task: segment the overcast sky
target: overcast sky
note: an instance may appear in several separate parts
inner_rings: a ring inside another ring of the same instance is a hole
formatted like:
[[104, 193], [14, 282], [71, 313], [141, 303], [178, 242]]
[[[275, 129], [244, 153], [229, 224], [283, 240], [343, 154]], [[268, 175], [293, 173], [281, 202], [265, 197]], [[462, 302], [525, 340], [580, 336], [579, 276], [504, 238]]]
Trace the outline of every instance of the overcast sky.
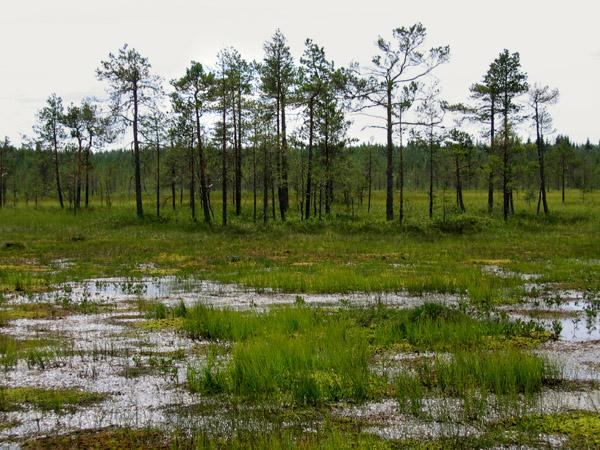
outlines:
[[[437, 71], [445, 97], [452, 101], [465, 101], [470, 84], [480, 80], [490, 63], [503, 48], [520, 52], [523, 69], [529, 73], [529, 82], [540, 82], [560, 89], [560, 103], [552, 108], [556, 129], [579, 142], [600, 140], [600, 3], [596, 0], [508, 0], [493, 2], [477, 0], [361, 0], [311, 0], [295, 1], [273, 0], [93, 0], [3, 0], [0, 10], [0, 135], [8, 135], [14, 143], [22, 133], [30, 134], [36, 113], [50, 93], [55, 92], [64, 98], [66, 104], [91, 95], [105, 97], [105, 84], [96, 80], [95, 70], [108, 53], [128, 43], [149, 58], [155, 72], [167, 80], [180, 76], [191, 59], [212, 65], [219, 49], [228, 46], [236, 47], [246, 59], [262, 59], [262, 44], [278, 26], [287, 37], [295, 58], [302, 53], [304, 40], [309, 37], [324, 47], [329, 57], [344, 66], [354, 59], [366, 65], [375, 51], [374, 43], [379, 34], [389, 38], [392, 28], [420, 21], [428, 28], [428, 45], [451, 45], [451, 62]], [[360, 131], [363, 123], [359, 120], [352, 130], [353, 135], [366, 140], [372, 135], [379, 141], [381, 137], [371, 130]]]

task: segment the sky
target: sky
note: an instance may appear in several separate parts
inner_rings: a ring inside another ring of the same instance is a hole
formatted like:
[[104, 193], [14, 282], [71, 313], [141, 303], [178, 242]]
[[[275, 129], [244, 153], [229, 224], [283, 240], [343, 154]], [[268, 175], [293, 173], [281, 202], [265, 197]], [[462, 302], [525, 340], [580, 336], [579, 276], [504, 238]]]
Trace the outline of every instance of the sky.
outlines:
[[[370, 0], [312, 0], [296, 1], [274, 0], [51, 0], [3, 0], [0, 9], [0, 137], [5, 135], [18, 144], [22, 134], [31, 135], [36, 113], [53, 91], [63, 98], [66, 105], [88, 96], [106, 98], [106, 85], [96, 79], [95, 71], [102, 59], [127, 43], [148, 58], [154, 72], [167, 81], [180, 76], [192, 59], [211, 66], [220, 48], [234, 46], [247, 59], [262, 59], [264, 43], [279, 27], [287, 37], [294, 57], [300, 57], [305, 39], [309, 37], [324, 47], [329, 58], [342, 66], [354, 61], [366, 66], [376, 52], [375, 41], [379, 35], [390, 39], [392, 29], [421, 21], [428, 30], [427, 46], [450, 45], [451, 61], [436, 71], [444, 97], [452, 102], [467, 101], [469, 85], [480, 80], [490, 64], [503, 48], [520, 52], [523, 69], [528, 73], [530, 83], [538, 82], [560, 89], [560, 102], [551, 108], [557, 133], [569, 135], [575, 142], [600, 141], [600, 33], [598, 26], [600, 3], [596, 0], [508, 0], [492, 2], [479, 0]], [[363, 117], [356, 117], [350, 134], [361, 140], [383, 141], [385, 137], [376, 130], [363, 128], [370, 123]], [[525, 137], [533, 134], [531, 127], [523, 126], [521, 132]]]

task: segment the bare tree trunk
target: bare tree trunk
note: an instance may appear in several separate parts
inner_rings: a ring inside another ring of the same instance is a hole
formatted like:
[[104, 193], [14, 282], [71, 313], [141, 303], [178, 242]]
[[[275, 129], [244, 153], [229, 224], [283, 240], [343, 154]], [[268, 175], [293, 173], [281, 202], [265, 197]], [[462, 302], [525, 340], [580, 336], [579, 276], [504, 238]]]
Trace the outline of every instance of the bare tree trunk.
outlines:
[[456, 183], [456, 187], [457, 205], [461, 212], [465, 212], [465, 208], [463, 200], [462, 185], [459, 156], [457, 154], [455, 157]]
[[80, 209], [81, 205], [81, 191], [82, 185], [81, 181], [82, 177], [83, 155], [83, 150], [82, 141], [80, 137], [77, 138], [78, 144], [78, 148], [76, 162], [75, 187], [75, 210]]
[[[539, 170], [540, 179], [539, 181], [541, 201], [543, 206], [544, 212], [547, 215], [549, 212], [546, 195], [545, 176], [544, 158], [543, 137], [541, 133], [539, 119], [539, 113], [537, 104], [536, 102], [535, 111], [536, 133], [536, 140], [538, 156]], [[539, 212], [539, 205], [538, 207], [538, 214]]]
[[[60, 177], [59, 167], [58, 146], [58, 141], [56, 133], [56, 129], [54, 129], [53, 134], [54, 159], [55, 175], [56, 185], [59, 202], [61, 209], [64, 209], [63, 195], [61, 186]], [[37, 206], [37, 195], [36, 197], [36, 208]]]
[[[509, 215], [510, 209], [510, 202], [509, 179], [509, 160], [508, 151], [509, 141], [508, 118], [508, 111], [506, 105], [505, 107], [504, 116], [503, 162], [503, 214], [504, 220], [507, 220]], [[505, 105], [509, 103], [505, 99]]]
[[257, 217], [257, 181], [256, 158], [256, 145], [252, 145], [253, 167], [253, 222], [256, 223]]
[[[280, 214], [283, 218], [285, 214], [283, 206], [283, 198], [281, 178], [281, 146], [282, 148], [281, 139], [281, 123], [280, 116], [281, 118], [280, 95], [280, 89], [278, 86], [278, 92], [276, 102], [276, 133], [277, 137], [276, 156], [276, 161], [277, 173], [275, 174], [277, 178], [277, 195], [279, 202], [279, 206]], [[274, 185], [275, 177], [272, 173], [271, 181], [272, 185], [271, 189], [274, 191], [275, 187]], [[272, 201], [272, 209], [275, 210], [275, 200], [273, 196]], [[273, 220], [275, 220], [275, 214], [273, 214]]]
[[387, 165], [386, 174], [387, 178], [386, 191], [386, 220], [393, 220], [393, 155], [392, 124], [392, 84], [389, 80], [387, 87], [387, 101], [386, 105], [387, 119]]
[[288, 175], [287, 144], [286, 117], [286, 110], [285, 95], [282, 91], [281, 96], [281, 185], [281, 193], [282, 197], [281, 208], [281, 217], [283, 221], [285, 221], [287, 212], [289, 208], [289, 196]]
[[263, 142], [263, 161], [264, 165], [263, 172], [263, 223], [266, 224], [268, 220], [268, 207], [269, 181], [268, 158], [268, 146]]
[[237, 108], [237, 122], [236, 126], [237, 134], [236, 161], [235, 165], [236, 175], [236, 187], [235, 191], [236, 197], [236, 216], [241, 216], [242, 190], [242, 119], [241, 110], [242, 106], [241, 91], [241, 81], [238, 85], [237, 99], [238, 103]]
[[434, 162], [433, 161], [433, 126], [430, 126], [429, 150], [429, 192], [429, 218], [431, 219], [433, 216], [433, 176], [434, 172], [433, 167]]
[[237, 216], [237, 206], [236, 202], [237, 198], [237, 170], [238, 144], [237, 121], [237, 114], [236, 107], [235, 94], [232, 90], [231, 101], [232, 126], [233, 144], [233, 187], [231, 191], [232, 205], [235, 213]]
[[227, 154], [226, 150], [227, 144], [226, 117], [226, 113], [225, 96], [223, 96], [222, 121], [222, 187], [222, 224], [227, 226]]
[[134, 148], [135, 180], [136, 202], [136, 212], [138, 218], [142, 218], [143, 216], [142, 194], [141, 181], [141, 172], [140, 157], [138, 135], [138, 88], [137, 83], [134, 83], [133, 90], [133, 98], [134, 100], [133, 104], [134, 108], [133, 121], [133, 132]]
[[157, 129], [156, 144], [156, 212], [157, 218], [160, 218], [160, 145], [158, 133]]
[[490, 145], [489, 156], [490, 170], [488, 180], [488, 210], [490, 213], [493, 211], [494, 203], [494, 181], [493, 158], [495, 146], [495, 104], [496, 100], [494, 95], [491, 96], [490, 121]]
[[305, 218], [307, 221], [310, 217], [311, 200], [312, 190], [312, 176], [313, 154], [313, 147], [314, 125], [314, 98], [311, 97], [309, 101], [309, 139], [308, 150], [307, 173], [306, 189], [305, 200]]
[[90, 166], [90, 157], [92, 142], [92, 137], [90, 134], [90, 140], [89, 144], [86, 149], [85, 154], [85, 208], [87, 209], [89, 206], [89, 200], [90, 182], [89, 178]]
[[272, 173], [270, 178], [271, 186], [271, 202], [272, 216], [272, 220], [274, 221], [276, 220], [275, 191], [274, 183], [275, 179]]
[[331, 212], [331, 206], [333, 199], [333, 181], [331, 177], [331, 150], [329, 144], [329, 125], [328, 114], [325, 110], [324, 137], [325, 163], [325, 175], [326, 179], [325, 192], [325, 213], [330, 216]]
[[206, 179], [206, 158], [204, 152], [201, 133], [200, 117], [200, 113], [198, 108], [195, 109], [196, 128], [197, 140], [199, 157], [200, 173], [200, 182], [201, 198], [203, 209], [205, 223], [210, 224], [211, 222], [211, 217], [208, 196], [208, 189]]
[[192, 219], [195, 223], [196, 219], [195, 194], [195, 165], [194, 142], [193, 132], [190, 140], [189, 157], [190, 181], [189, 187], [190, 205]]
[[372, 190], [372, 148], [370, 145], [369, 150], [369, 155], [368, 176], [368, 213], [370, 213], [371, 206]]
[[562, 197], [562, 202], [564, 205], [565, 201], [565, 175], [566, 171], [565, 166], [566, 166], [565, 161], [565, 156], [563, 153], [561, 156], [561, 167], [562, 181], [561, 185]]
[[[401, 224], [404, 219], [404, 173], [403, 150], [403, 139], [402, 116], [402, 110], [400, 107], [399, 116], [399, 177], [398, 181], [399, 185], [399, 220]], [[370, 205], [370, 198], [369, 203]]]
[[171, 167], [171, 184], [172, 204], [172, 208], [174, 212], [176, 209], [176, 195], [175, 174], [175, 167], [173, 164]]

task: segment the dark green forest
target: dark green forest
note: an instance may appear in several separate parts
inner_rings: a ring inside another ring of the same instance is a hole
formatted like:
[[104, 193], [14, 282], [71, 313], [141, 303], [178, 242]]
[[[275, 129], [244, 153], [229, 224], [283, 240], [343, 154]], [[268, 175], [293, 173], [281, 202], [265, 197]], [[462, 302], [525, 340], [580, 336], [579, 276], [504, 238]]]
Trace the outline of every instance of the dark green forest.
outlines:
[[[372, 191], [385, 189], [386, 148], [382, 145], [362, 144], [338, 147], [333, 152], [333, 166], [335, 173], [332, 214], [347, 214], [353, 206], [367, 212], [370, 186]], [[42, 148], [16, 147], [6, 144], [2, 147], [3, 187], [2, 195], [3, 207], [14, 207], [22, 204], [35, 207], [45, 200], [56, 198], [53, 153]], [[578, 145], [571, 143], [567, 137], [559, 136], [554, 141], [546, 143], [548, 190], [577, 189], [582, 197], [600, 187], [600, 146], [589, 143]], [[114, 198], [134, 200], [135, 190], [133, 177], [134, 157], [130, 149], [93, 152], [84, 170], [87, 180], [82, 189], [93, 205], [110, 207]], [[175, 145], [162, 147], [159, 165], [160, 206], [169, 209], [189, 208], [190, 191], [189, 148]], [[514, 187], [531, 202], [536, 202], [539, 187], [537, 154], [534, 143], [524, 142], [515, 147], [515, 168]], [[253, 191], [257, 191], [257, 220], [262, 220], [264, 163], [264, 153], [245, 147], [242, 152], [242, 194], [251, 208], [254, 198]], [[478, 190], [487, 188], [487, 168], [491, 164], [488, 149], [485, 145], [472, 145], [461, 157], [463, 189]], [[426, 145], [417, 141], [408, 143], [404, 151], [406, 190], [428, 190], [428, 162]], [[435, 189], [447, 191], [447, 196], [458, 210], [455, 200], [456, 194], [455, 152], [451, 145], [440, 146], [435, 155]], [[302, 216], [302, 208], [305, 198], [295, 194], [303, 191], [306, 183], [306, 147], [294, 146], [290, 151], [290, 185], [294, 193], [291, 199], [291, 207], [297, 216]], [[148, 202], [147, 208], [154, 213], [157, 165], [155, 148], [148, 146], [140, 151], [142, 170], [142, 191]], [[76, 192], [77, 152], [67, 149], [59, 154], [60, 173], [65, 191], [66, 207], [73, 208]], [[207, 147], [207, 173], [212, 195], [219, 195], [221, 188], [221, 150], [212, 145]], [[316, 169], [316, 209], [324, 214], [322, 169], [319, 164]], [[235, 211], [235, 191], [231, 190], [229, 200]], [[228, 184], [235, 185], [235, 173], [228, 173]], [[229, 165], [233, 168], [235, 155], [228, 154]], [[271, 186], [273, 181], [270, 177], [268, 202], [271, 206]], [[398, 189], [398, 176], [394, 177], [394, 185]], [[273, 218], [269, 208], [268, 221]], [[395, 154], [394, 165], [399, 160]]]

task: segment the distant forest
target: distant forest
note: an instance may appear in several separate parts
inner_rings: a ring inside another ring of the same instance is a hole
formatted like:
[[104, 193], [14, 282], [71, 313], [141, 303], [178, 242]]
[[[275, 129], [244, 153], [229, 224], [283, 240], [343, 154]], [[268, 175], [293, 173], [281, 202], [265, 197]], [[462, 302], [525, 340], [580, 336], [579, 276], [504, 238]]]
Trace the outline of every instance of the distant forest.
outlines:
[[[165, 82], [152, 73], [149, 61], [127, 44], [98, 64], [97, 78], [107, 83], [109, 100], [83, 99], [80, 104], [64, 105], [61, 97], [53, 93], [39, 111], [33, 135], [16, 148], [6, 138], [0, 148], [0, 207], [38, 204], [53, 198], [61, 208], [76, 210], [94, 205], [110, 206], [115, 199], [128, 198], [135, 202], [137, 215], [160, 214], [166, 208], [189, 208], [192, 219], [226, 224], [231, 214], [240, 215], [243, 207], [251, 208], [254, 221], [286, 220], [290, 214], [303, 220], [337, 214], [361, 204], [369, 210], [373, 191], [385, 190], [387, 220], [404, 219], [404, 191], [427, 191], [431, 218], [438, 190], [449, 192], [458, 213], [468, 210], [461, 193], [466, 189], [486, 190], [490, 212], [500, 198], [505, 219], [514, 212], [513, 192], [521, 192], [543, 212], [548, 213], [547, 190], [569, 189], [594, 190], [600, 185], [600, 144], [576, 145], [553, 129], [550, 107], [558, 101], [558, 90], [529, 81], [521, 65], [519, 53], [501, 52], [465, 94], [465, 103], [451, 104], [444, 100], [434, 75], [435, 69], [450, 60], [449, 46], [426, 48], [426, 29], [420, 24], [394, 29], [390, 40], [379, 37], [371, 63], [338, 67], [327, 57], [324, 49], [308, 39], [300, 61], [293, 59], [285, 37], [279, 30], [264, 45], [263, 61], [247, 61], [232, 47], [222, 50], [211, 68], [193, 60], [181, 78]], [[347, 136], [352, 113], [366, 115], [374, 128], [386, 130], [385, 144], [359, 144]], [[123, 132], [132, 139], [127, 149], [105, 150]], [[516, 131], [518, 125], [535, 131], [536, 140], [523, 142]]]

